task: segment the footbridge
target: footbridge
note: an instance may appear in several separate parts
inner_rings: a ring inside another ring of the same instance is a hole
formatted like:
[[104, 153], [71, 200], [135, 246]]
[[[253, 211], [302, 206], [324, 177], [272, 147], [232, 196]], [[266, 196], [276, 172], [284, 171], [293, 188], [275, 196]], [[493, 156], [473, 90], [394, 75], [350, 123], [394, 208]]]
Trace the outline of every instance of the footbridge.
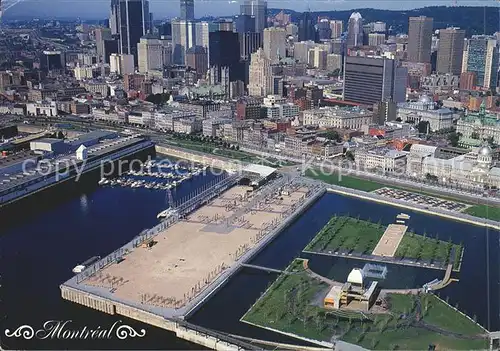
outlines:
[[243, 267], [255, 269], [268, 272], [269, 273], [276, 273], [280, 274], [282, 273], [289, 274], [290, 272], [285, 271], [277, 269], [267, 267], [256, 265], [243, 263], [243, 264], [240, 265]]

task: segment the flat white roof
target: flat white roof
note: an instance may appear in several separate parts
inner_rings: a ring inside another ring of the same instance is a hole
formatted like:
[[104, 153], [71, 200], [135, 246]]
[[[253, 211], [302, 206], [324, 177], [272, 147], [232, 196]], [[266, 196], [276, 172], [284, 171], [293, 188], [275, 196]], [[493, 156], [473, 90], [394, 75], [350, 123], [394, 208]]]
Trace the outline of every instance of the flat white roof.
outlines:
[[258, 174], [262, 177], [267, 177], [276, 172], [276, 169], [271, 167], [262, 165], [255, 164], [251, 164], [242, 169], [244, 170], [242, 171], [249, 172]]

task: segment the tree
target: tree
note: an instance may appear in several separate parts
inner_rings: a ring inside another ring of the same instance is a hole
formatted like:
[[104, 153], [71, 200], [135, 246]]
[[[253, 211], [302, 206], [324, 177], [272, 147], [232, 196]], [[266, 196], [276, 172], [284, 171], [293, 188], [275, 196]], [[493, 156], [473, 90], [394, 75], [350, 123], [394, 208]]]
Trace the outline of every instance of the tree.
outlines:
[[330, 140], [333, 140], [339, 142], [342, 140], [340, 135], [337, 131], [329, 130], [331, 131], [327, 131], [324, 135], [324, 137]]
[[451, 145], [451, 146], [456, 147], [458, 146], [458, 143], [461, 136], [461, 133], [457, 133], [453, 132], [454, 133], [450, 133], [447, 138]]
[[424, 134], [427, 133], [428, 129], [429, 123], [428, 121], [420, 121], [417, 126], [418, 130], [420, 134]]

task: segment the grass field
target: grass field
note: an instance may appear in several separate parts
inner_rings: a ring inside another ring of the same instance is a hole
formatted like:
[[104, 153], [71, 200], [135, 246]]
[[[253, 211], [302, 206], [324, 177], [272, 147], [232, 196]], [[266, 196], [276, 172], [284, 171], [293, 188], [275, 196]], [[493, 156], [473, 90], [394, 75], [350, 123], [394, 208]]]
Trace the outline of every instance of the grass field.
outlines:
[[500, 221], [500, 207], [496, 207], [484, 205], [474, 205], [465, 210], [464, 212], [473, 216], [489, 219], [497, 221]]
[[340, 178], [338, 174], [324, 174], [319, 171], [315, 172], [310, 169], [306, 169], [305, 175], [311, 178], [323, 181], [327, 183], [360, 190], [370, 192], [381, 188], [386, 187], [386, 185], [379, 183], [350, 176], [344, 175], [343, 174]]
[[[419, 296], [411, 295], [388, 294], [389, 313], [380, 314], [360, 313], [354, 311], [326, 310], [321, 306], [322, 298], [329, 287], [309, 276], [302, 268], [302, 260], [295, 260], [287, 270], [295, 273], [287, 275], [283, 274], [275, 281], [241, 319], [256, 325], [270, 328], [321, 341], [330, 341], [333, 337], [371, 349], [383, 350], [394, 349], [426, 350], [430, 344], [435, 344], [437, 349], [476, 350], [488, 348], [488, 340], [483, 336], [484, 331], [475, 324], [432, 295], [424, 294]], [[439, 329], [431, 332], [425, 325]], [[447, 332], [461, 334], [460, 338]]]
[[321, 230], [311, 242], [306, 246], [305, 250], [318, 252], [335, 251], [341, 250], [367, 254], [371, 253], [382, 236], [385, 230], [384, 226], [366, 221], [344, 216], [338, 217], [334, 216], [330, 220]]
[[458, 201], [465, 204], [470, 204], [471, 206], [463, 212], [476, 217], [500, 221], [500, 208], [492, 206], [472, 204], [472, 203], [455, 198], [452, 196], [437, 195], [430, 192], [416, 190], [409, 188], [398, 186], [387, 185], [380, 183], [362, 179], [351, 176], [343, 176], [339, 178], [338, 174], [323, 174], [318, 170], [315, 172], [310, 169], [306, 170], [305, 175], [311, 178], [323, 181], [327, 183], [368, 192], [374, 191], [385, 187], [395, 189], [399, 189], [418, 194], [421, 194], [435, 197], [440, 199]]
[[454, 247], [454, 255], [453, 259], [454, 263], [454, 269], [459, 269], [461, 254], [463, 249], [461, 245], [454, 244], [450, 242], [446, 242], [441, 240], [411, 233], [406, 233], [401, 242], [396, 252], [395, 257], [406, 258], [413, 258], [417, 260], [421, 260], [434, 263], [436, 261], [444, 264], [448, 264], [452, 251], [452, 247]]
[[[314, 252], [345, 252], [363, 254], [371, 254], [385, 231], [386, 226], [350, 217], [342, 216], [338, 217], [334, 216], [330, 220], [320, 231], [306, 247], [304, 250]], [[451, 247], [455, 248], [454, 255], [454, 268], [458, 269], [461, 257], [462, 247], [459, 245], [428, 237], [407, 232], [404, 236], [396, 252], [395, 256], [401, 258], [408, 258], [431, 263], [438, 263], [447, 264], [449, 260], [451, 252]]]

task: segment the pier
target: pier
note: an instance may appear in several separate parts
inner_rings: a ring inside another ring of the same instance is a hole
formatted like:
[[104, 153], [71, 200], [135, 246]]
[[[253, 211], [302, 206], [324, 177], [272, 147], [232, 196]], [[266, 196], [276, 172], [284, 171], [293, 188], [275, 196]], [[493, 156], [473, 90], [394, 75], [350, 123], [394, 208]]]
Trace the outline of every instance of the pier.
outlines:
[[[168, 218], [153, 229], [145, 231], [133, 240], [60, 286], [63, 298], [109, 314], [118, 314], [173, 331], [183, 338], [175, 321], [187, 318], [228, 281], [230, 277], [246, 266], [280, 274], [280, 270], [246, 264], [299, 215], [325, 192], [326, 188], [320, 184], [303, 179], [284, 176], [270, 181], [265, 185], [255, 190], [245, 186], [234, 185], [237, 178], [231, 176], [224, 179], [204, 193], [196, 195], [196, 199], [177, 205], [180, 215]], [[186, 339], [211, 348], [207, 343], [195, 341], [186, 337]]]

